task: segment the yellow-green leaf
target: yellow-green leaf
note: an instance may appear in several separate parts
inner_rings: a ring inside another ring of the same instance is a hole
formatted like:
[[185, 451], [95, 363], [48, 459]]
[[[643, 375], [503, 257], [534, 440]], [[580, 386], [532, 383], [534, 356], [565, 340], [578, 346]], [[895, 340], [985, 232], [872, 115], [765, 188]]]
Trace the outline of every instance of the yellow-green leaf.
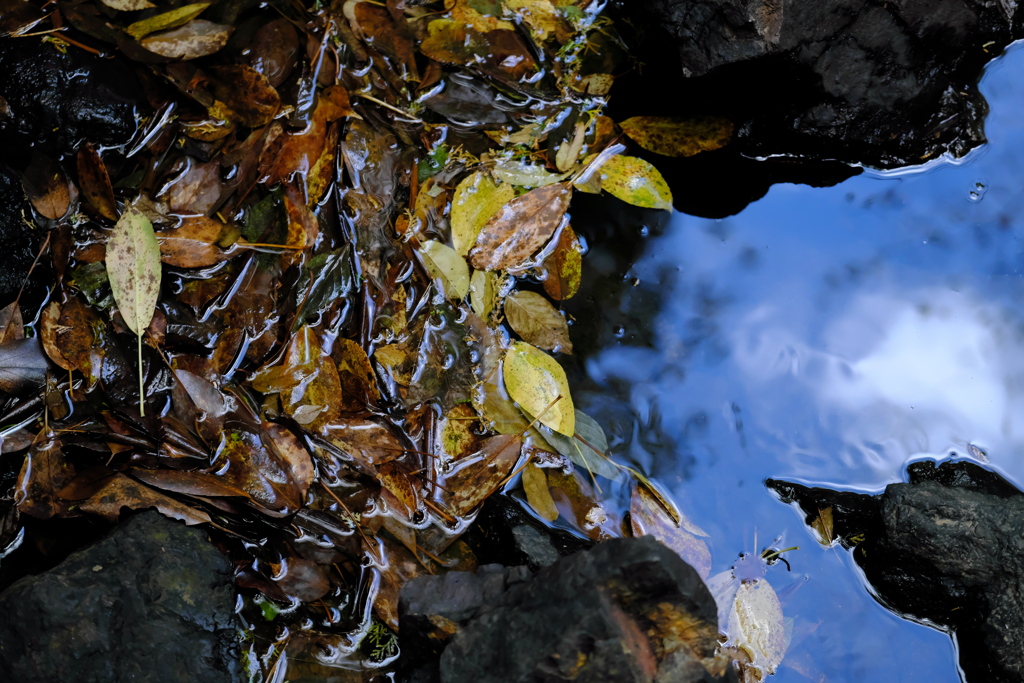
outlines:
[[494, 307], [496, 295], [498, 277], [493, 271], [474, 271], [470, 281], [470, 301], [473, 311], [481, 318], [486, 319]]
[[628, 119], [620, 124], [623, 132], [646, 150], [666, 156], [675, 157], [686, 157], [695, 155], [701, 152], [719, 149], [730, 142], [734, 128], [731, 121], [717, 117], [699, 117], [686, 119], [671, 117], [642, 116]]
[[539, 349], [524, 342], [513, 342], [505, 356], [503, 370], [504, 381], [510, 397], [527, 413], [558, 433], [572, 437], [575, 431], [575, 413], [566, 375], [562, 367], [550, 356]]
[[496, 183], [486, 173], [476, 172], [461, 181], [456, 188], [452, 202], [451, 219], [452, 240], [455, 251], [462, 256], [466, 255], [475, 243], [482, 227], [500, 209], [514, 198], [515, 194], [512, 185], [505, 183]]
[[470, 277], [469, 268], [464, 258], [455, 252], [452, 248], [437, 241], [426, 241], [420, 247], [419, 252], [426, 268], [432, 277], [441, 281], [446, 296], [451, 299], [462, 299], [469, 293], [470, 283]]
[[549, 489], [544, 469], [537, 467], [533, 462], [529, 462], [523, 470], [522, 477], [523, 488], [530, 506], [544, 519], [548, 521], [553, 521], [558, 518], [559, 513]]
[[646, 208], [672, 210], [672, 196], [671, 191], [659, 171], [647, 161], [635, 157], [621, 156], [613, 157], [603, 164], [596, 172], [602, 188], [617, 198], [630, 204]]
[[572, 349], [567, 322], [561, 313], [556, 310], [549, 301], [539, 294], [529, 291], [520, 291], [509, 295], [505, 300], [504, 309], [505, 315], [513, 330], [524, 340], [543, 349], [572, 353]]
[[149, 17], [133, 23], [127, 27], [126, 32], [137, 40], [153, 32], [177, 27], [187, 23], [203, 12], [212, 3], [195, 3], [176, 8], [166, 12]]

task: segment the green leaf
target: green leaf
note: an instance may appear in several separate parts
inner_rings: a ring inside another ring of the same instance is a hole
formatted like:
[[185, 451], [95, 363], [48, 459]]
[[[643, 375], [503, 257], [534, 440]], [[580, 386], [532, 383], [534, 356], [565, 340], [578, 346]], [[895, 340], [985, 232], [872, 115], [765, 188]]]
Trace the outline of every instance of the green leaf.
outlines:
[[621, 200], [634, 205], [646, 208], [672, 210], [672, 194], [665, 180], [655, 167], [646, 161], [635, 157], [623, 156], [614, 156], [606, 162], [595, 172], [600, 182], [601, 188]]
[[443, 170], [448, 160], [448, 149], [447, 145], [441, 144], [419, 161], [417, 167], [418, 181], [421, 185], [429, 178]]
[[129, 206], [122, 214], [112, 230], [106, 246], [105, 263], [113, 297], [127, 326], [137, 335], [140, 397], [140, 412], [144, 416], [144, 398], [141, 338], [152, 320], [160, 291], [162, 270], [160, 249], [150, 220], [133, 206]]
[[349, 245], [339, 249], [314, 256], [303, 268], [296, 286], [298, 312], [291, 331], [295, 332], [311, 318], [318, 316], [335, 304], [337, 300], [348, 296], [353, 286], [352, 266], [349, 256]]
[[623, 132], [646, 150], [666, 156], [675, 157], [689, 157], [704, 151], [711, 151], [725, 146], [731, 139], [734, 127], [729, 120], [717, 117], [699, 117], [687, 119], [668, 117], [647, 116], [630, 118], [620, 124]]
[[197, 3], [187, 5], [132, 23], [127, 27], [126, 32], [137, 40], [153, 32], [176, 27], [187, 23], [196, 17], [209, 7], [211, 3]]
[[504, 359], [503, 376], [509, 395], [523, 410], [556, 432], [568, 436], [574, 434], [576, 420], [567, 379], [563, 368], [550, 356], [532, 345], [522, 342], [514, 342], [507, 351]]
[[582, 411], [575, 410], [575, 433], [573, 437], [555, 433], [546, 436], [547, 440], [563, 455], [571, 459], [576, 465], [584, 468], [596, 475], [614, 480], [620, 477], [620, 470], [608, 459], [607, 454], [609, 448], [606, 436], [601, 426]]
[[572, 349], [567, 322], [561, 313], [557, 311], [547, 299], [537, 293], [529, 291], [519, 291], [506, 297], [504, 305], [504, 313], [513, 330], [525, 341], [544, 349], [572, 353]]
[[486, 173], [476, 172], [462, 180], [456, 188], [452, 202], [451, 217], [452, 240], [455, 251], [462, 256], [467, 255], [476, 241], [481, 229], [495, 213], [514, 198], [515, 194], [513, 186], [506, 183], [495, 183]]
[[470, 288], [470, 277], [469, 268], [464, 258], [453, 249], [437, 241], [427, 241], [421, 245], [419, 251], [425, 266], [431, 277], [441, 281], [445, 295], [450, 299], [457, 300], [465, 298]]

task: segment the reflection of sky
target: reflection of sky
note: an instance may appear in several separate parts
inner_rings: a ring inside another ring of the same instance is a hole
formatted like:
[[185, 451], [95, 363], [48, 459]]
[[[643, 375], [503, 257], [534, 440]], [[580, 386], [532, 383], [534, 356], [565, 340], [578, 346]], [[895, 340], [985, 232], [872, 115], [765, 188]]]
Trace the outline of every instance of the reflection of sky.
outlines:
[[[1017, 218], [1024, 210], [1024, 94], [1012, 75], [1024, 66], [1024, 47], [1019, 46], [987, 72], [982, 88], [993, 108], [986, 127], [990, 144], [962, 163], [899, 176], [863, 175], [827, 190], [782, 184], [737, 216], [718, 221], [678, 215], [664, 236], [655, 239], [634, 269], [646, 286], [668, 287], [657, 326], [656, 349], [610, 348], [588, 361], [587, 372], [599, 386], [624, 379], [638, 423], [658, 411], [663, 428], [696, 463], [683, 478], [666, 459], [642, 463], [674, 491], [684, 510], [712, 534], [715, 572], [730, 566], [738, 553], [785, 533], [784, 543], [803, 547], [789, 556], [794, 572], [774, 567], [767, 576], [786, 596], [783, 608], [797, 619], [789, 663], [775, 680], [811, 680], [958, 681], [952, 648], [943, 634], [897, 619], [871, 601], [846, 553], [819, 549], [794, 513], [773, 500], [760, 483], [769, 476], [875, 491], [900, 478], [907, 460], [924, 455], [968, 454], [971, 443], [985, 451], [993, 465], [1019, 483], [1024, 482], [1024, 424], [1014, 419], [1024, 412], [1024, 228]], [[674, 278], [651, 282], [668, 267]]]

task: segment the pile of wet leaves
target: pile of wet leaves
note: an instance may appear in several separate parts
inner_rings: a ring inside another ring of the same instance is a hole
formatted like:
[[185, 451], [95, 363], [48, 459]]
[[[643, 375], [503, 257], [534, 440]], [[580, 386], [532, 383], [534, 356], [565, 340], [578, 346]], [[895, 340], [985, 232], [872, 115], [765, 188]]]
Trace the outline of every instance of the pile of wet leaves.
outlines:
[[[614, 27], [592, 0], [336, 0], [332, 4], [235, 0], [190, 4], [141, 0], [3, 1], [3, 40], [40, 40], [52, 51], [85, 51], [132, 63], [143, 105], [138, 134], [127, 145], [103, 148], [81, 141], [69, 156], [36, 155], [24, 179], [26, 228], [42, 234], [38, 261], [52, 273], [48, 298], [38, 310], [11, 302], [0, 318], [0, 387], [4, 392], [2, 447], [6, 458], [24, 457], [20, 473], [1, 502], [0, 548], [18, 542], [22, 518], [96, 516], [115, 522], [126, 510], [148, 509], [210, 529], [235, 562], [247, 664], [253, 679], [298, 677], [304, 665], [385, 668], [397, 657], [398, 590], [415, 575], [474, 568], [477, 560], [461, 537], [488, 496], [520, 486], [536, 517], [559, 522], [591, 540], [652, 533], [708, 577], [712, 561], [701, 531], [640, 474], [612, 459], [602, 426], [575, 407], [561, 362], [572, 353], [570, 323], [557, 306], [578, 292], [585, 245], [569, 223], [574, 193], [604, 193], [639, 207], [672, 210], [671, 191], [644, 153], [684, 157], [728, 144], [732, 125], [717, 119], [636, 118], [616, 123], [602, 113], [615, 77], [633, 67]], [[773, 671], [782, 657], [781, 608], [766, 580], [721, 576], [732, 639], [751, 680]], [[602, 502], [604, 479], [632, 489], [628, 518]]]

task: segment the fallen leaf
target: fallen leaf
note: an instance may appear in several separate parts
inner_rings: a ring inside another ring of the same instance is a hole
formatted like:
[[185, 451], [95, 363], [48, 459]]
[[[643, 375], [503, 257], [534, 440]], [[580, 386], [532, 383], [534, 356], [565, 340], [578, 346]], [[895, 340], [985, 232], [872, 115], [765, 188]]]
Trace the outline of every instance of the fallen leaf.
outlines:
[[359, 344], [352, 340], [344, 338], [336, 339], [330, 353], [337, 366], [342, 391], [341, 404], [343, 410], [356, 411], [363, 410], [380, 400], [380, 393], [377, 387], [375, 374], [365, 351]]
[[546, 435], [548, 442], [556, 448], [558, 452], [567, 457], [577, 465], [597, 475], [613, 480], [620, 478], [621, 473], [608, 457], [608, 442], [602, 427], [594, 420], [581, 411], [575, 410], [575, 434], [572, 438], [556, 433]]
[[503, 366], [503, 378], [510, 397], [525, 411], [556, 432], [571, 437], [574, 433], [576, 420], [565, 372], [557, 362], [544, 352], [529, 344], [522, 342], [513, 342], [506, 353]]
[[545, 42], [554, 35], [559, 28], [562, 21], [561, 15], [550, 0], [505, 0], [505, 5], [514, 13], [518, 15], [529, 28], [531, 33], [538, 42]]
[[22, 316], [18, 302], [14, 301], [0, 311], [0, 347], [9, 342], [25, 338]]
[[124, 30], [135, 39], [140, 39], [149, 34], [154, 32], [177, 27], [187, 23], [196, 17], [209, 7], [211, 3], [196, 3], [178, 7], [169, 11], [154, 15], [133, 23]]
[[395, 459], [402, 455], [407, 447], [385, 426], [370, 419], [353, 418], [355, 419], [340, 420], [326, 427], [323, 436], [346, 457], [368, 471], [374, 472], [377, 466]]
[[499, 270], [524, 265], [551, 237], [565, 218], [572, 192], [571, 185], [561, 183], [535, 189], [510, 201], [484, 224], [473, 247], [469, 253], [470, 263], [478, 270]]
[[482, 319], [486, 319], [494, 308], [496, 303], [498, 277], [493, 271], [473, 271], [470, 283], [470, 300], [473, 311]]
[[582, 248], [576, 234], [570, 226], [566, 225], [562, 229], [558, 242], [554, 250], [543, 263], [544, 277], [543, 286], [546, 293], [554, 299], [560, 301], [568, 299], [575, 295], [578, 291], [581, 283], [582, 273]]
[[118, 522], [122, 508], [128, 508], [132, 510], [140, 510], [154, 508], [166, 517], [183, 521], [187, 526], [211, 522], [209, 515], [202, 510], [190, 506], [140, 483], [123, 474], [118, 473], [113, 476], [98, 492], [78, 505], [81, 510], [102, 516], [109, 522]]
[[453, 247], [460, 256], [466, 256], [475, 243], [482, 228], [500, 209], [515, 197], [513, 186], [507, 183], [495, 183], [487, 173], [475, 172], [462, 180], [456, 187], [451, 205], [450, 217]]
[[294, 69], [299, 48], [299, 37], [295, 27], [287, 19], [280, 17], [265, 24], [257, 31], [250, 46], [250, 64], [253, 68], [266, 76], [270, 84], [276, 89], [289, 77]]
[[540, 348], [558, 352], [572, 353], [572, 344], [569, 338], [568, 326], [564, 316], [553, 307], [548, 300], [535, 292], [527, 291], [518, 291], [507, 296], [504, 301], [504, 313], [513, 330], [525, 341]]
[[116, 10], [125, 11], [137, 11], [155, 7], [155, 5], [145, 0], [102, 0], [103, 4]]
[[78, 182], [86, 201], [102, 216], [110, 220], [117, 220], [118, 212], [108, 171], [99, 154], [90, 143], [84, 143], [78, 148], [77, 160]]
[[453, 469], [444, 478], [444, 487], [449, 493], [445, 497], [449, 509], [460, 518], [470, 513], [489, 496], [495, 493], [512, 471], [520, 457], [522, 445], [520, 435], [501, 435], [485, 439], [479, 451], [458, 461]]
[[419, 253], [423, 260], [424, 265], [431, 277], [441, 282], [442, 290], [450, 300], [459, 300], [465, 298], [469, 291], [470, 283], [469, 268], [464, 258], [453, 249], [437, 241], [426, 241], [419, 247]]
[[480, 431], [480, 421], [474, 409], [468, 403], [460, 403], [455, 406], [443, 417], [440, 433], [440, 446], [443, 453], [452, 460], [458, 460], [477, 451], [481, 442]]
[[72, 188], [62, 169], [50, 158], [35, 152], [23, 178], [23, 185], [26, 193], [34, 208], [44, 217], [51, 220], [59, 220], [69, 213], [72, 199]]
[[264, 432], [264, 442], [269, 446], [270, 450], [298, 488], [299, 497], [304, 499], [310, 486], [315, 478], [316, 472], [310, 453], [292, 431], [279, 424], [264, 421], [262, 424]]
[[377, 469], [377, 479], [385, 490], [392, 495], [392, 503], [397, 502], [398, 506], [395, 511], [406, 519], [410, 519], [412, 515], [419, 507], [419, 497], [412, 482], [412, 478], [401, 464], [394, 460], [381, 464]]
[[671, 117], [641, 116], [625, 120], [620, 125], [624, 133], [646, 150], [666, 156], [675, 157], [689, 157], [705, 151], [718, 149], [728, 144], [732, 136], [734, 127], [731, 121], [718, 117], [675, 118]]
[[36, 389], [44, 384], [48, 367], [42, 348], [37, 338], [28, 338], [8, 342], [0, 347], [0, 390], [12, 394], [17, 394], [24, 390]]
[[217, 220], [200, 215], [182, 217], [178, 227], [168, 230], [159, 231], [155, 233], [160, 249], [161, 261], [169, 265], [185, 268], [208, 267], [234, 256], [235, 250], [224, 250], [217, 244], [227, 226]]
[[[71, 296], [59, 307], [59, 314], [54, 323], [53, 343], [57, 352], [71, 365], [72, 369], [80, 371], [87, 379], [88, 387], [92, 387], [101, 379], [103, 362], [112, 333], [110, 326], [92, 307], [87, 305], [78, 296]], [[42, 334], [44, 345], [48, 344], [46, 336]], [[48, 352], [52, 359], [55, 354]]]
[[729, 638], [720, 646], [742, 650], [749, 659], [749, 665], [761, 674], [760, 681], [765, 676], [773, 674], [784, 657], [787, 646], [785, 620], [778, 597], [766, 579], [758, 578], [740, 581], [731, 570], [716, 575], [706, 582], [718, 604], [720, 630], [724, 631]]
[[481, 3], [474, 0], [445, 0], [445, 7], [450, 13], [452, 19], [457, 22], [470, 25], [476, 30], [482, 33], [500, 29], [515, 30], [515, 24], [501, 19], [502, 9], [500, 3], [492, 3], [488, 9], [488, 3]]
[[216, 100], [209, 113], [214, 117], [231, 120], [248, 127], [255, 128], [270, 123], [279, 111], [281, 104], [280, 97], [264, 75], [246, 65], [212, 66], [208, 71], [213, 78], [211, 85], [211, 91]]
[[602, 189], [619, 199], [630, 204], [646, 208], [672, 210], [672, 194], [665, 180], [653, 165], [639, 158], [620, 155], [616, 155], [607, 160], [595, 173]]
[[529, 504], [542, 518], [550, 522], [558, 519], [559, 513], [549, 490], [545, 470], [530, 462], [524, 468], [522, 474], [523, 487]]
[[199, 19], [195, 19], [182, 26], [150, 35], [142, 39], [140, 43], [146, 50], [162, 56], [177, 60], [186, 61], [214, 54], [225, 46], [233, 33], [235, 27]]
[[354, 282], [350, 251], [348, 245], [334, 251], [322, 253], [312, 257], [302, 270], [296, 288], [298, 300], [296, 317], [293, 329], [297, 330], [301, 326], [318, 318], [331, 307], [344, 302], [351, 292]]
[[171, 183], [164, 197], [170, 210], [177, 213], [194, 214], [206, 214], [218, 203], [221, 193], [220, 164], [217, 160], [201, 163], [189, 157], [185, 168]]
[[700, 536], [708, 535], [691, 523], [680, 513], [681, 524], [677, 525], [671, 517], [645, 487], [639, 485], [634, 488], [630, 503], [630, 517], [632, 534], [636, 537], [650, 535], [674, 551], [696, 570], [703, 579], [708, 579], [711, 567], [711, 555], [706, 543], [693, 532], [698, 531]]
[[42, 311], [40, 315], [40, 340], [44, 350], [49, 358], [64, 370], [72, 371], [76, 368], [63, 354], [56, 340], [59, 319], [61, 315], [61, 307], [57, 302], [51, 301]]
[[833, 511], [831, 506], [818, 510], [818, 515], [809, 526], [817, 533], [819, 543], [827, 547], [832, 545], [836, 540], [834, 533]]
[[74, 479], [75, 471], [72, 465], [67, 462], [63, 453], [60, 439], [51, 431], [40, 431], [36, 436], [21, 468], [14, 496], [19, 511], [24, 514], [41, 519], [47, 519], [63, 512], [67, 509], [68, 502], [60, 498], [57, 493]]

